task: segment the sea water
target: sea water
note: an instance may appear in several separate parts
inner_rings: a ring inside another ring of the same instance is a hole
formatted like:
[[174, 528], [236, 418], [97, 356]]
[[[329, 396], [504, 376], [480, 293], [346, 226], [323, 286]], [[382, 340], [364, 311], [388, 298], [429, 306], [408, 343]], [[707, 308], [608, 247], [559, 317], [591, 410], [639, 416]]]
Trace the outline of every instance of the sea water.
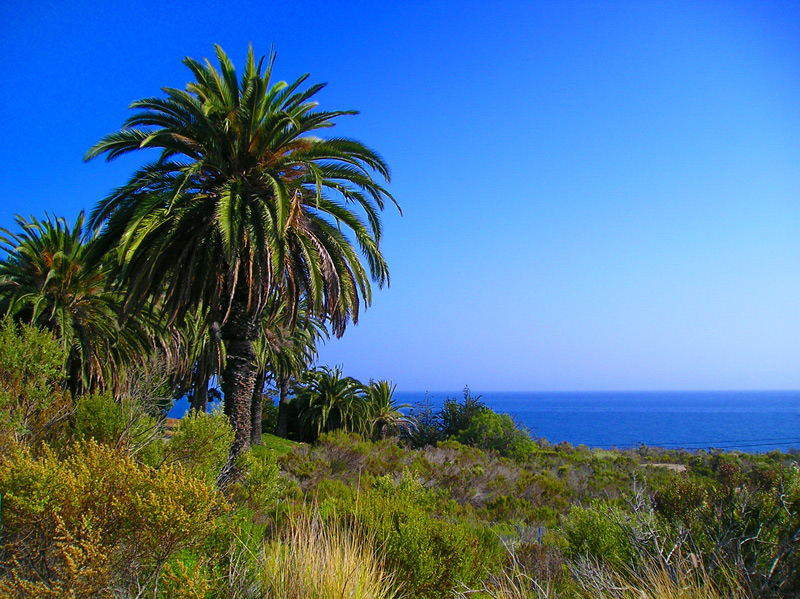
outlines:
[[[642, 444], [668, 448], [741, 450], [747, 452], [800, 449], [800, 391], [592, 392], [473, 392], [473, 397], [480, 395], [483, 402], [495, 411], [512, 415], [518, 423], [527, 427], [537, 437], [543, 437], [552, 443], [566, 442], [607, 449], [637, 447]], [[447, 397], [462, 400], [463, 392], [398, 392], [394, 395], [397, 402], [415, 405], [428, 397], [436, 409]]]

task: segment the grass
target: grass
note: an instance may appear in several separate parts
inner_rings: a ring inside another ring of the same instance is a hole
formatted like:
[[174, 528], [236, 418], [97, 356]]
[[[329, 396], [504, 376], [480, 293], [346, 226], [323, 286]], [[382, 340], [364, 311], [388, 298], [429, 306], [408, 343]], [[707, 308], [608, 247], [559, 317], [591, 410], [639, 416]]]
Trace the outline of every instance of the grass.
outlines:
[[385, 572], [377, 557], [373, 540], [345, 526], [323, 524], [318, 516], [306, 512], [294, 518], [278, 537], [264, 546], [260, 556], [259, 578], [266, 596], [284, 599], [398, 599], [391, 575]]
[[297, 442], [275, 436], [271, 434], [263, 434], [262, 439], [263, 445], [252, 445], [251, 450], [254, 456], [259, 457], [264, 457], [269, 453], [273, 453], [278, 456], [286, 455], [301, 444]]

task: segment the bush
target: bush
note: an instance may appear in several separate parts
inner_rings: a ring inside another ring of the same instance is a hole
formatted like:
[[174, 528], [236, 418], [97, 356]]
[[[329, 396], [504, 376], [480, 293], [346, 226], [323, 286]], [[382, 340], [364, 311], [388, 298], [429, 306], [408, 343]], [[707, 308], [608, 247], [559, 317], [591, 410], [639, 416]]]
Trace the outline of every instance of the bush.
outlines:
[[187, 414], [174, 429], [173, 435], [165, 449], [165, 464], [181, 464], [189, 473], [212, 485], [226, 463], [234, 439], [235, 433], [227, 417], [222, 410], [218, 409], [209, 414], [204, 414], [193, 411]]
[[567, 554], [569, 558], [576, 559], [586, 557], [606, 563], [619, 572], [630, 566], [633, 555], [632, 549], [623, 530], [603, 512], [608, 507], [598, 501], [589, 508], [584, 508], [577, 506], [572, 507], [564, 524], [564, 532], [568, 545]]
[[422, 486], [422, 484], [406, 471], [397, 483], [389, 475], [377, 478], [370, 490], [361, 495], [353, 509], [355, 518], [361, 529], [373, 535], [385, 553], [386, 566], [393, 572], [404, 593], [411, 597], [423, 599], [437, 599], [452, 596], [454, 590], [462, 584], [473, 584], [482, 579], [488, 570], [498, 566], [502, 559], [503, 551], [497, 538], [490, 530], [463, 523], [451, 523], [433, 518], [425, 509], [438, 501], [436, 495]]
[[484, 450], [493, 450], [506, 457], [510, 457], [522, 462], [539, 448], [532, 439], [527, 431], [517, 427], [512, 418], [506, 414], [499, 414], [489, 409], [485, 409], [474, 416], [471, 420], [467, 428], [458, 435], [458, 441], [464, 444], [476, 446]]
[[278, 407], [269, 396], [265, 395], [263, 399], [262, 412], [262, 434], [274, 434], [276, 430], [278, 421]]
[[123, 399], [121, 403], [113, 397], [110, 392], [89, 394], [78, 399], [75, 411], [75, 436], [77, 440], [93, 439], [97, 442], [117, 448], [132, 456], [136, 456], [141, 462], [154, 467], [159, 465], [163, 458], [163, 444], [161, 438], [161, 428], [155, 418], [147, 414], [145, 407], [131, 399]]
[[62, 440], [72, 408], [72, 400], [68, 393], [63, 391], [64, 375], [64, 351], [51, 333], [26, 325], [16, 325], [6, 318], [0, 325], [0, 455], [6, 453], [12, 444], [18, 441], [28, 445], [35, 445], [44, 440]]
[[281, 489], [278, 473], [279, 469], [274, 455], [270, 453], [260, 456], [254, 455], [252, 451], [247, 451], [239, 456], [236, 463], [239, 474], [238, 480], [231, 485], [227, 491], [237, 504], [244, 505], [253, 510], [261, 511], [274, 505], [279, 496]]
[[62, 461], [47, 448], [39, 460], [26, 451], [18, 451], [0, 466], [0, 491], [3, 497], [3, 536], [2, 563], [6, 564], [0, 584], [0, 592], [30, 586], [32, 596], [48, 596], [52, 589], [70, 589], [77, 580], [91, 581], [95, 594], [113, 588], [154, 587], [164, 564], [180, 552], [201, 546], [219, 527], [227, 506], [219, 493], [177, 467], [167, 467], [157, 470], [138, 464], [120, 452], [91, 440], [72, 445], [70, 456]]
[[481, 396], [473, 397], [468, 386], [463, 391], [463, 399], [460, 403], [456, 400], [452, 398], [446, 398], [439, 413], [440, 429], [442, 439], [456, 438], [464, 431], [468, 429], [474, 418], [488, 409], [485, 404], [481, 401]]
[[416, 422], [416, 426], [411, 430], [405, 433], [403, 438], [407, 440], [412, 447], [419, 448], [429, 446], [434, 446], [440, 441], [444, 440], [440, 431], [440, 424], [438, 414], [434, 409], [430, 398], [426, 394], [426, 399], [422, 402], [418, 403], [411, 409], [409, 417]]

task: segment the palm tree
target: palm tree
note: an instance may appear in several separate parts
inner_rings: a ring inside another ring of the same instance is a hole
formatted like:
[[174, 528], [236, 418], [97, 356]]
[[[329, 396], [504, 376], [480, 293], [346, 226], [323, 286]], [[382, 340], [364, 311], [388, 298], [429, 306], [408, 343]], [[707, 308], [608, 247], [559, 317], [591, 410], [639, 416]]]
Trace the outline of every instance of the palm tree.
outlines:
[[262, 323], [262, 336], [253, 343], [258, 370], [251, 407], [251, 443], [261, 444], [261, 429], [264, 387], [268, 380], [276, 386], [279, 395], [278, 420], [276, 434], [281, 437], [287, 437], [288, 396], [292, 383], [304, 373], [316, 359], [318, 353], [317, 344], [319, 340], [328, 338], [328, 332], [322, 321], [309, 313], [305, 306], [301, 304], [295, 323], [290, 322], [286, 301], [272, 301], [266, 311]]
[[14, 233], [4, 228], [0, 229], [0, 246], [7, 256], [0, 262], [0, 314], [9, 315], [16, 320], [40, 326], [53, 332], [61, 342], [66, 356], [65, 368], [68, 388], [75, 394], [96, 387], [105, 387], [119, 384], [122, 371], [127, 364], [145, 361], [153, 349], [151, 335], [158, 322], [147, 309], [120, 327], [117, 317], [121, 296], [108, 288], [109, 266], [88, 260], [93, 241], [84, 234], [84, 214], [80, 213], [73, 226], [64, 219], [47, 216], [42, 222], [33, 217], [28, 221], [18, 215], [15, 220], [22, 232]]
[[349, 321], [357, 322], [360, 307], [371, 302], [370, 278], [380, 286], [388, 283], [388, 269], [379, 247], [382, 231], [379, 214], [391, 196], [373, 177], [374, 172], [389, 181], [388, 167], [379, 155], [358, 141], [337, 137], [323, 139], [313, 134], [354, 111], [320, 111], [312, 98], [325, 86], [321, 83], [301, 90], [307, 74], [290, 84], [271, 81], [275, 55], [255, 61], [251, 47], [241, 78], [223, 49], [215, 47], [221, 70], [188, 58], [183, 61], [195, 77], [184, 90], [164, 88], [165, 97], [145, 98], [130, 105], [137, 112], [126, 121], [121, 130], [102, 138], [86, 155], [87, 161], [105, 153], [107, 161], [141, 149], [157, 148], [159, 157], [140, 168], [128, 182], [98, 204], [91, 216], [91, 226], [102, 227], [100, 253], [116, 247], [127, 289], [123, 312], [130, 313], [149, 297], [158, 296], [173, 321], [201, 304], [218, 323], [227, 354], [221, 385], [236, 434], [232, 457], [250, 444], [250, 402], [257, 371], [252, 343], [259, 335], [262, 312], [272, 295], [286, 300], [293, 322], [302, 298], [311, 313], [327, 319], [336, 335], [341, 335]]
[[299, 385], [295, 393], [298, 404], [300, 426], [303, 437], [312, 440], [316, 439], [320, 434], [336, 430], [343, 430], [347, 432], [362, 432], [365, 414], [364, 387], [359, 381], [351, 377], [345, 377], [339, 368], [322, 367], [308, 373], [305, 383]]
[[405, 414], [402, 410], [411, 409], [410, 404], [397, 404], [394, 399], [395, 385], [388, 381], [382, 380], [377, 382], [373, 381], [366, 387], [365, 394], [367, 418], [366, 420], [368, 425], [367, 432], [375, 438], [386, 439], [391, 435], [403, 432], [410, 433], [415, 427], [414, 419]]
[[209, 323], [202, 309], [198, 313], [187, 314], [179, 327], [175, 327], [175, 336], [183, 358], [178, 374], [179, 381], [178, 388], [180, 394], [189, 392], [191, 399], [191, 410], [201, 413], [207, 412], [209, 384], [212, 378], [221, 374], [225, 364], [225, 349], [221, 339], [219, 325], [215, 322]]

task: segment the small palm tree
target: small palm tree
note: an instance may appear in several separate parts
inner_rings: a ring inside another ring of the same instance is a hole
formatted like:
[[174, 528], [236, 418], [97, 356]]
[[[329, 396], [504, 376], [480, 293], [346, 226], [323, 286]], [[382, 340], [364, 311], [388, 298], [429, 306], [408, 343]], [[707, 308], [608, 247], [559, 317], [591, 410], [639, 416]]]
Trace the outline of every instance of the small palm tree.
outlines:
[[304, 374], [316, 359], [318, 353], [317, 346], [318, 342], [328, 338], [328, 332], [323, 322], [312, 314], [302, 305], [294, 323], [289, 322], [290, 315], [285, 302], [273, 301], [269, 305], [262, 323], [262, 336], [253, 343], [258, 369], [251, 410], [252, 443], [260, 444], [264, 386], [268, 381], [275, 385], [279, 395], [277, 435], [285, 438], [287, 434], [289, 392], [293, 383]]
[[411, 408], [410, 404], [397, 404], [394, 399], [394, 394], [396, 386], [388, 381], [382, 380], [376, 382], [372, 380], [365, 390], [365, 394], [368, 432], [373, 438], [384, 439], [402, 432], [410, 433], [415, 427], [415, 420], [402, 411]]
[[47, 217], [42, 222], [31, 216], [30, 222], [17, 215], [16, 220], [21, 232], [14, 233], [4, 228], [0, 229], [0, 246], [7, 256], [0, 262], [0, 314], [9, 315], [16, 320], [40, 326], [53, 332], [61, 342], [66, 354], [65, 368], [68, 386], [74, 394], [95, 387], [104, 387], [118, 383], [123, 369], [127, 364], [145, 361], [153, 348], [151, 336], [159, 323], [147, 309], [121, 326], [117, 318], [122, 296], [109, 288], [109, 264], [92, 262], [89, 257], [94, 241], [84, 234], [84, 214], [80, 213], [73, 226], [61, 218]]
[[164, 87], [165, 97], [150, 97], [131, 104], [135, 112], [118, 131], [103, 138], [85, 155], [88, 160], [104, 154], [108, 160], [144, 149], [157, 149], [160, 155], [137, 171], [129, 181], [96, 206], [90, 224], [102, 229], [98, 253], [116, 249], [127, 291], [123, 307], [127, 315], [155, 296], [174, 321], [203, 305], [211, 319], [218, 321], [227, 356], [222, 378], [223, 395], [236, 435], [232, 456], [246, 448], [250, 441], [251, 401], [257, 370], [252, 344], [259, 335], [263, 311], [274, 295], [287, 302], [293, 323], [302, 299], [310, 313], [328, 321], [335, 335], [341, 335], [349, 322], [357, 322], [360, 308], [371, 303], [370, 279], [380, 286], [389, 283], [388, 268], [379, 247], [382, 231], [379, 214], [392, 195], [374, 179], [373, 174], [389, 180], [389, 168], [378, 154], [358, 141], [339, 137], [320, 138], [315, 134], [334, 125], [336, 120], [355, 111], [319, 111], [313, 98], [325, 85], [317, 84], [302, 90], [307, 74], [292, 83], [271, 81], [275, 55], [256, 61], [251, 47], [243, 73], [238, 75], [223, 49], [215, 48], [220, 69], [187, 58], [184, 62], [195, 78], [182, 90]]
[[208, 400], [209, 384], [213, 377], [217, 377], [223, 372], [225, 364], [225, 348], [220, 336], [219, 323], [209, 322], [202, 309], [198, 313], [186, 315], [181, 325], [174, 328], [176, 341], [183, 358], [178, 374], [178, 389], [181, 394], [189, 392], [191, 399], [191, 410], [201, 413], [206, 413], [208, 408]]
[[362, 430], [365, 416], [364, 387], [360, 382], [351, 377], [345, 377], [339, 368], [322, 367], [308, 373], [305, 382], [299, 385], [295, 393], [299, 415], [299, 424], [304, 438], [313, 440], [323, 433], [338, 430], [349, 432], [358, 432]]

